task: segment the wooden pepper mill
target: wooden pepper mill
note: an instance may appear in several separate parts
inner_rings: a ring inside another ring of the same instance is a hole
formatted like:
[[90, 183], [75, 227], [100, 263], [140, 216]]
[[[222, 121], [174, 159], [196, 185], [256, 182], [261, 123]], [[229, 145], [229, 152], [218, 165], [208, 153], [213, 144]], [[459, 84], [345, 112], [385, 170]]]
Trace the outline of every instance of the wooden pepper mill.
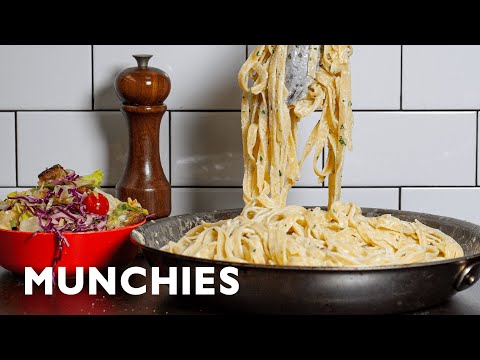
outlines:
[[121, 110], [128, 122], [129, 136], [129, 144], [128, 161], [122, 177], [116, 186], [116, 196], [124, 202], [129, 197], [137, 200], [152, 214], [157, 218], [170, 216], [171, 211], [171, 187], [165, 176], [161, 163], [159, 149], [159, 134], [161, 120], [167, 108], [163, 103], [170, 93], [171, 83], [167, 74], [159, 69], [147, 66], [152, 55], [133, 55], [139, 66], [126, 69], [118, 74], [115, 80], [115, 90], [122, 103]]

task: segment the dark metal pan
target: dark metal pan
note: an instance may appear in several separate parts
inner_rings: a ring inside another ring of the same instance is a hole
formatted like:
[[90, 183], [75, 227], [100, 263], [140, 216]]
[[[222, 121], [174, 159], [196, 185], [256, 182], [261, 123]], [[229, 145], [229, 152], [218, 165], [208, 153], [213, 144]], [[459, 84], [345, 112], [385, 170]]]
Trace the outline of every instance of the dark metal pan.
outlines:
[[[200, 297], [211, 305], [235, 311], [263, 313], [316, 314], [382, 314], [408, 312], [440, 304], [450, 297], [474, 284], [480, 276], [480, 227], [471, 223], [451, 218], [405, 211], [373, 209], [364, 208], [363, 213], [368, 216], [376, 216], [389, 213], [403, 220], [412, 221], [416, 219], [429, 226], [437, 228], [456, 239], [465, 251], [465, 257], [449, 260], [402, 266], [365, 267], [359, 268], [293, 267], [243, 264], [208, 260], [173, 254], [158, 250], [169, 241], [178, 241], [188, 230], [204, 221], [211, 222], [234, 217], [239, 214], [240, 210], [225, 210], [172, 217], [153, 221], [137, 228], [137, 232], [132, 233], [132, 241], [141, 247], [150, 265], [159, 267], [160, 276], [168, 276], [169, 267], [190, 267], [193, 273], [195, 267], [213, 266], [215, 270], [215, 278], [216, 296], [197, 296], [189, 295], [189, 298]], [[226, 266], [233, 266], [238, 268], [239, 291], [234, 296], [221, 295], [218, 290], [220, 282], [219, 271]]]

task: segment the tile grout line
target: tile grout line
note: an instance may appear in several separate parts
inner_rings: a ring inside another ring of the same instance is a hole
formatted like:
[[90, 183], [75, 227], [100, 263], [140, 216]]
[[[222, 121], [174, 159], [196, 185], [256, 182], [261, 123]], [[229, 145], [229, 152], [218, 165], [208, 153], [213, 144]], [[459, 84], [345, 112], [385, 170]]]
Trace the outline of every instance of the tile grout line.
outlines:
[[400, 187], [398, 188], [399, 192], [398, 205], [398, 210], [402, 210], [402, 187]]
[[[354, 109], [353, 112], [356, 113], [366, 112], [379, 113], [383, 112], [390, 113], [423, 113], [423, 112], [427, 113], [444, 112], [442, 113], [456, 112], [460, 113], [471, 112], [476, 112], [480, 111], [480, 109], [475, 109], [470, 109], [402, 109]], [[1, 109], [0, 113], [20, 111], [25, 112], [118, 112], [121, 110], [111, 108], [113, 109], [94, 109], [96, 110], [84, 109], [80, 110], [64, 109], [47, 110], [43, 109], [20, 109], [22, 110], [14, 109]], [[240, 109], [236, 110], [237, 109], [174, 109], [169, 111], [173, 113], [196, 112], [205, 113], [212, 112], [210, 113], [227, 112], [236, 112], [240, 113], [242, 111]], [[314, 111], [319, 113], [320, 111]]]
[[400, 60], [400, 110], [403, 110], [403, 45], [401, 45]]
[[478, 180], [478, 156], [479, 138], [478, 140], [479, 134], [479, 112], [477, 112], [476, 115], [476, 145], [475, 168], [475, 183], [477, 187], [479, 185]]
[[[385, 189], [389, 189], [393, 190], [398, 189], [401, 191], [403, 189], [459, 189], [475, 189], [479, 187], [474, 185], [456, 186], [450, 186], [446, 185], [436, 186], [396, 186], [342, 186], [342, 189]], [[242, 189], [242, 185], [234, 186], [229, 186], [217, 185], [219, 186], [209, 185], [205, 186], [199, 185], [172, 185], [171, 188], [180, 188], [207, 189]], [[323, 187], [320, 185], [316, 186], [294, 186], [293, 189], [328, 189], [327, 187]], [[14, 187], [21, 188], [31, 188], [37, 185], [19, 185], [17, 186], [0, 186], [0, 189], [10, 188]], [[110, 189], [114, 189], [116, 185], [106, 185], [101, 188]]]
[[95, 110], [95, 105], [94, 86], [94, 49], [92, 44], [91, 47], [91, 80], [92, 86], [91, 84], [92, 96], [92, 111]]
[[169, 141], [169, 178], [170, 186], [172, 183], [172, 135], [171, 137], [172, 131], [172, 116], [171, 111], [168, 112], [169, 120], [168, 118], [169, 124], [169, 137], [168, 135]]
[[[342, 186], [342, 189], [392, 189], [390, 190], [399, 189], [457, 189], [474, 189], [478, 187], [474, 185], [454, 186], [449, 185], [421, 186], [396, 186]], [[175, 185], [171, 188], [192, 188], [207, 189], [216, 188], [220, 189], [227, 188], [237, 188], [241, 189], [243, 187], [240, 185], [236, 186], [218, 185], [219, 186], [211, 185]], [[293, 189], [329, 189], [320, 185], [316, 186], [306, 186], [301, 185], [297, 186], [294, 186]]]
[[16, 187], [20, 186], [19, 185], [18, 164], [18, 126], [17, 111], [15, 111], [14, 116], [15, 137], [15, 179]]

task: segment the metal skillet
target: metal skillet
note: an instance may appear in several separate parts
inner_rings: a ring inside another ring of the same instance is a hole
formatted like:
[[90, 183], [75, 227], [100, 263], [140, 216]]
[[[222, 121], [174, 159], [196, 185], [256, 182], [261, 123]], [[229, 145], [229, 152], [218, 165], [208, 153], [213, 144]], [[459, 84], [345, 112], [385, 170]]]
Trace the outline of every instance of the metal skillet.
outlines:
[[[296, 267], [246, 264], [223, 262], [196, 258], [168, 253], [159, 249], [169, 241], [178, 241], [188, 230], [204, 221], [213, 222], [237, 216], [241, 210], [225, 210], [177, 216], [153, 221], [139, 227], [132, 234], [132, 241], [142, 248], [144, 255], [151, 266], [159, 267], [160, 276], [168, 276], [170, 267], [190, 267], [192, 272], [191, 279], [194, 287], [194, 268], [210, 266], [215, 268], [215, 280], [216, 296], [200, 296], [188, 295], [189, 300], [201, 298], [202, 302], [222, 310], [253, 313], [298, 314], [384, 314], [408, 312], [440, 304], [455, 294], [472, 286], [480, 276], [480, 227], [474, 224], [452, 218], [413, 212], [364, 208], [363, 213], [367, 216], [376, 216], [389, 213], [403, 220], [412, 221], [416, 219], [429, 226], [439, 229], [457, 240], [464, 250], [466, 256], [456, 259], [400, 266], [364, 267]], [[219, 271], [226, 266], [235, 266], [238, 270], [239, 291], [233, 297], [219, 294]]]
[[[441, 303], [458, 292], [466, 289], [474, 284], [480, 276], [480, 227], [460, 220], [432, 215], [394, 210], [363, 209], [365, 216], [377, 216], [388, 213], [408, 221], [418, 220], [427, 225], [439, 229], [457, 240], [465, 251], [465, 256], [457, 259], [403, 266], [348, 268], [265, 266], [214, 261], [172, 254], [159, 250], [169, 241], [178, 241], [188, 230], [204, 221], [212, 222], [237, 216], [241, 210], [225, 210], [166, 218], [145, 224], [132, 233], [132, 240], [142, 248], [147, 259], [152, 266], [159, 266], [160, 276], [168, 276], [169, 267], [190, 267], [192, 272], [195, 267], [211, 266], [215, 267], [215, 279], [216, 295], [195, 297], [227, 310], [262, 313], [315, 314], [379, 314], [409, 312]], [[313, 79], [309, 77], [307, 69], [310, 49], [320, 52], [322, 57], [323, 46], [313, 45], [289, 45], [287, 51], [285, 82], [289, 95], [286, 101], [291, 106], [304, 97]], [[226, 266], [235, 266], [238, 270], [239, 292], [232, 297], [219, 294], [219, 271]]]

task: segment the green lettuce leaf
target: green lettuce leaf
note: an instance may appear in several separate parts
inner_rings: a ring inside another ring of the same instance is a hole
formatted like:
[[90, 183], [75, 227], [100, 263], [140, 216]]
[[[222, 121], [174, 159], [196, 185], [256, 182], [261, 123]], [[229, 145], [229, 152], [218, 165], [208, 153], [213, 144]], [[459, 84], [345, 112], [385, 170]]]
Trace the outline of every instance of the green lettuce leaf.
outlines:
[[92, 173], [79, 178], [75, 181], [78, 187], [84, 186], [93, 189], [100, 186], [103, 180], [104, 176], [103, 172], [99, 169], [97, 169]]
[[23, 206], [17, 202], [11, 210], [0, 211], [0, 229], [10, 230], [14, 229], [18, 229], [22, 221], [28, 220], [34, 216], [27, 212], [23, 212]]
[[11, 224], [10, 223], [10, 219], [8, 215], [5, 211], [0, 211], [0, 229], [7, 230], [12, 230]]
[[37, 218], [33, 217], [24, 220], [20, 222], [19, 229], [20, 231], [33, 232], [43, 232], [43, 230], [40, 226]]
[[7, 195], [7, 199], [11, 197], [13, 197], [18, 196], [18, 192], [17, 191], [13, 191], [15, 192], [12, 192]]

